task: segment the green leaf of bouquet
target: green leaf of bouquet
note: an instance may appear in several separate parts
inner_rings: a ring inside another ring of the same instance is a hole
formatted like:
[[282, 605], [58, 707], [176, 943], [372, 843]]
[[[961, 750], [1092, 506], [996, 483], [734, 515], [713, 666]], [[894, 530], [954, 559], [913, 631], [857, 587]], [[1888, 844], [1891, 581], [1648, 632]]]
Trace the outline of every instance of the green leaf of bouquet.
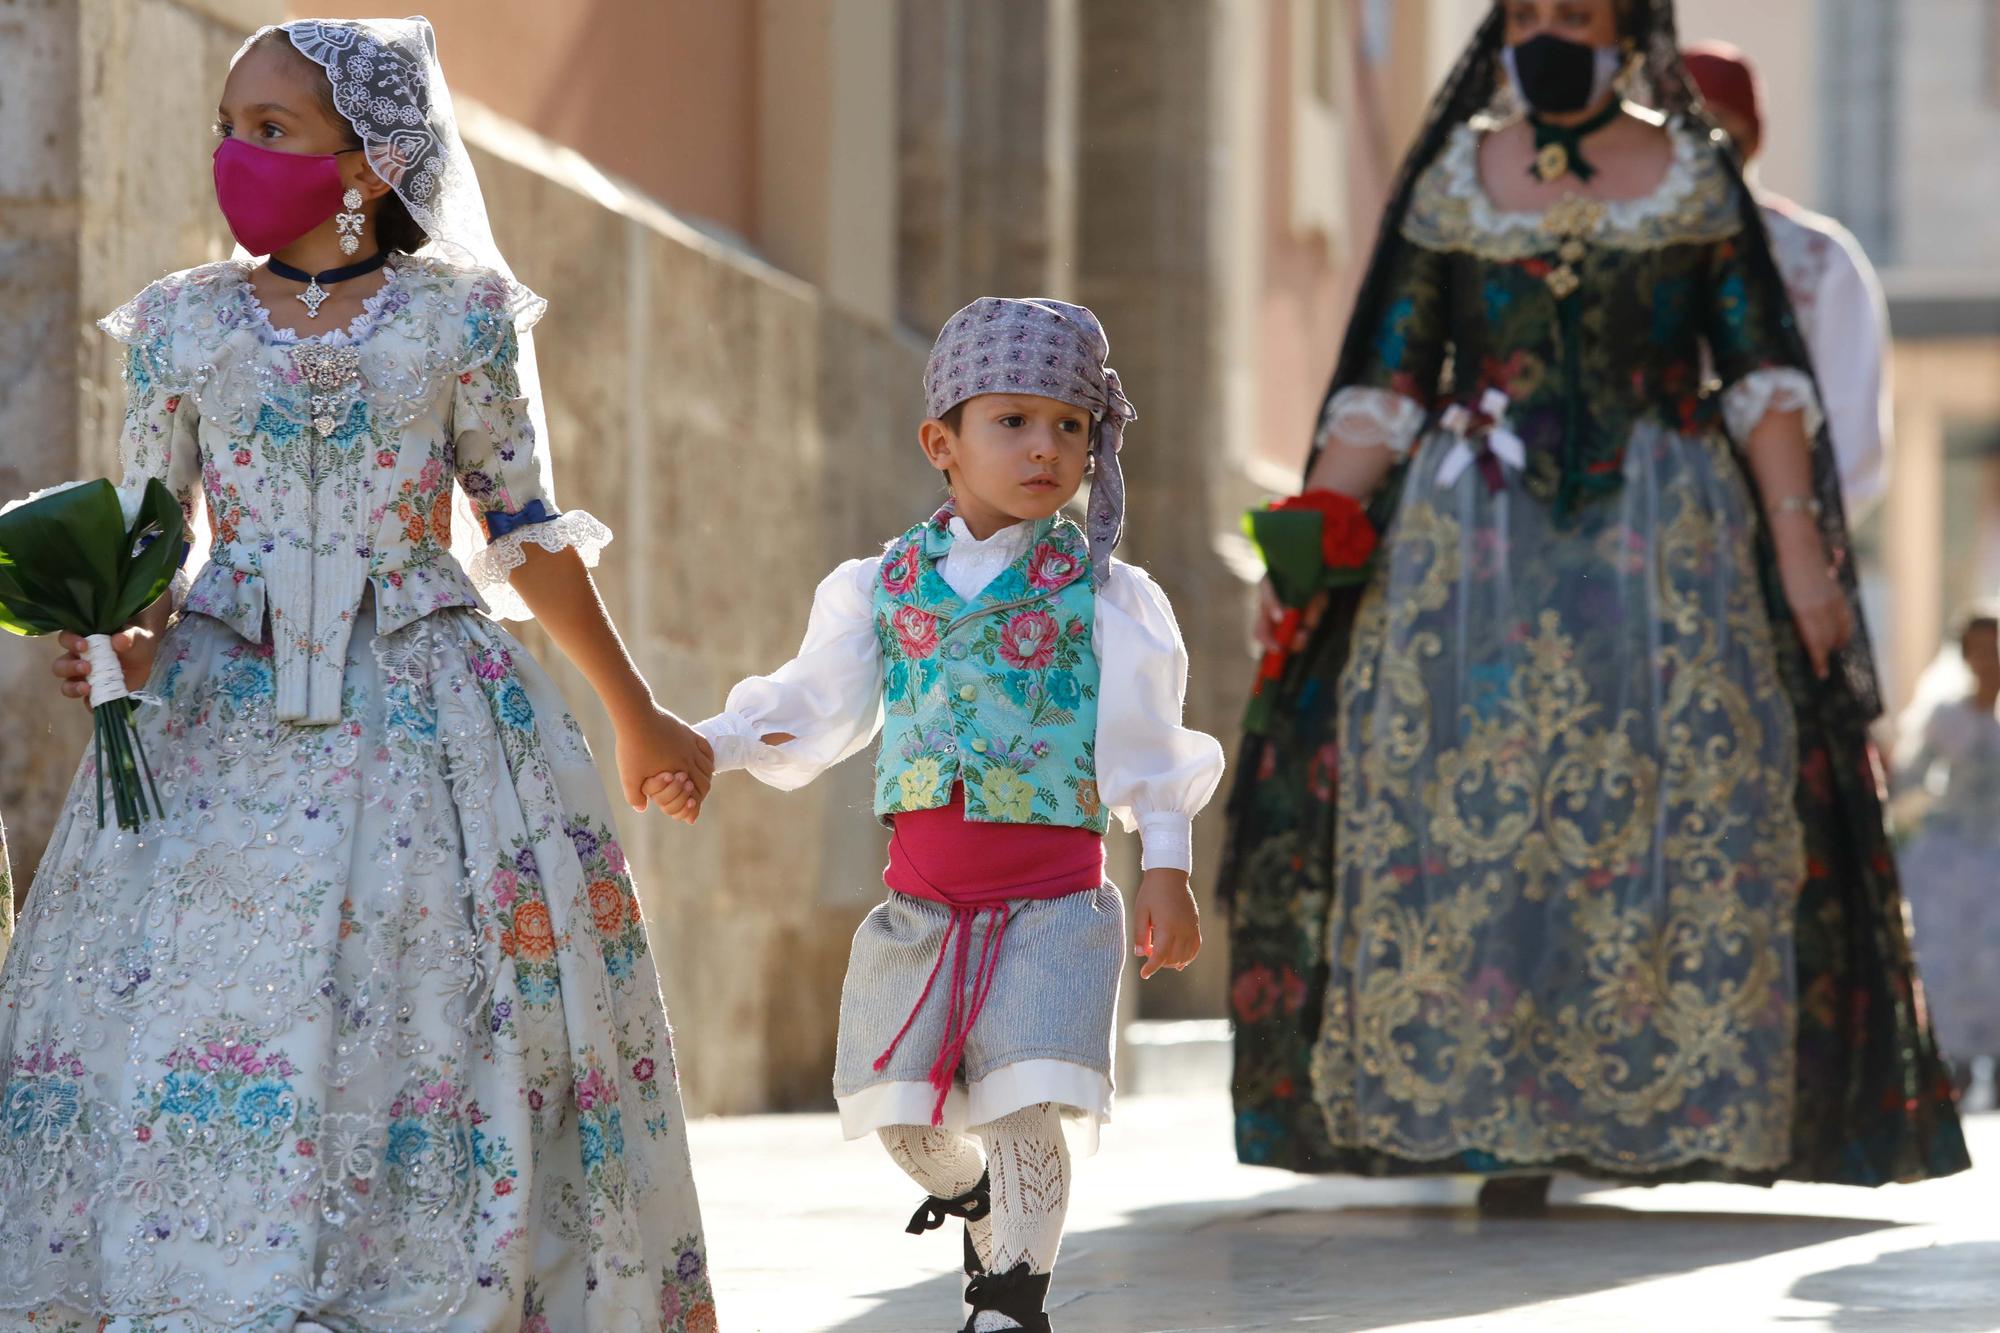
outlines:
[[36, 632], [47, 633], [64, 627], [83, 633], [84, 620], [80, 609], [74, 606], [70, 591], [54, 571], [38, 565], [0, 565], [13, 592], [5, 595], [14, 614], [25, 622], [46, 624], [50, 627]]
[[119, 551], [127, 532], [116, 491], [109, 481], [99, 480], [49, 495], [0, 515], [0, 550], [29, 594], [44, 599], [41, 610], [57, 616], [75, 616], [78, 623], [65, 626], [84, 632], [109, 632], [98, 625], [113, 603], [119, 569]]
[[0, 547], [21, 560], [40, 543], [64, 534], [90, 577], [107, 586], [116, 575], [116, 554], [126, 527], [115, 487], [107, 480], [101, 479], [51, 494], [0, 516]]
[[[155, 478], [147, 483], [137, 518], [127, 535], [121, 561], [122, 569], [112, 609], [113, 622], [120, 628], [158, 599], [170, 583], [183, 551], [184, 522], [181, 508], [171, 492]], [[149, 533], [153, 539], [145, 549], [132, 554], [132, 548]]]
[[1251, 537], [1263, 555], [1274, 595], [1287, 607], [1302, 607], [1319, 590], [1324, 570], [1322, 544], [1322, 516], [1314, 510], [1259, 510], [1252, 510], [1248, 516]]
[[56, 632], [62, 625], [42, 610], [38, 602], [26, 593], [15, 578], [11, 567], [0, 564], [0, 629], [14, 634], [31, 637]]

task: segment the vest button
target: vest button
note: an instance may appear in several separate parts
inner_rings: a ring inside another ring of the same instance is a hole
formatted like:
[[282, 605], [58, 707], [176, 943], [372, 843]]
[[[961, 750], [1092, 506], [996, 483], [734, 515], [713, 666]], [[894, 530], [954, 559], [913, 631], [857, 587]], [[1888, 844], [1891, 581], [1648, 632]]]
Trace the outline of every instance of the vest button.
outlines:
[[988, 747], [985, 738], [973, 738], [970, 743], [970, 747], [975, 753], [984, 754]]
[[969, 684], [961, 687], [958, 692], [959, 699], [968, 703], [976, 700], [978, 692], [975, 686]]

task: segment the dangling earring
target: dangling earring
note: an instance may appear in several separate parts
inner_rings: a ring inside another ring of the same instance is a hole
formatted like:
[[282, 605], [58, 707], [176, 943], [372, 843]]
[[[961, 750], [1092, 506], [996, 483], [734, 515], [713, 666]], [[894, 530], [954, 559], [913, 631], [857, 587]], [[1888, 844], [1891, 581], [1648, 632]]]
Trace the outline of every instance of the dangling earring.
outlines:
[[1627, 37], [1619, 43], [1623, 48], [1624, 60], [1611, 86], [1621, 100], [1650, 104], [1650, 88], [1644, 76], [1645, 68], [1644, 54], [1635, 41]]
[[364, 197], [357, 188], [350, 187], [345, 192], [342, 199], [344, 211], [337, 213], [335, 218], [339, 247], [343, 254], [352, 256], [360, 248], [360, 236], [367, 217], [360, 210]]

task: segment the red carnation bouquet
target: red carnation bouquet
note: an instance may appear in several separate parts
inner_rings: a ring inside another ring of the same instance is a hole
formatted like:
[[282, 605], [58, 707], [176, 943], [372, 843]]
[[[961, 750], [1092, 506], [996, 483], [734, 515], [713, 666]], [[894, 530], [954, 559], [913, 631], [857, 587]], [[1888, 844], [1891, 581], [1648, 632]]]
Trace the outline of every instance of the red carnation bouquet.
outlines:
[[1289, 646], [1301, 627], [1306, 606], [1322, 591], [1365, 583], [1378, 539], [1376, 530], [1362, 504], [1350, 497], [1329, 490], [1313, 490], [1246, 513], [1243, 528], [1262, 555], [1274, 595], [1286, 610], [1275, 632], [1280, 646], [1265, 652], [1245, 718], [1245, 730], [1261, 734], [1268, 726], [1272, 701], [1271, 683], [1281, 678], [1291, 657]]

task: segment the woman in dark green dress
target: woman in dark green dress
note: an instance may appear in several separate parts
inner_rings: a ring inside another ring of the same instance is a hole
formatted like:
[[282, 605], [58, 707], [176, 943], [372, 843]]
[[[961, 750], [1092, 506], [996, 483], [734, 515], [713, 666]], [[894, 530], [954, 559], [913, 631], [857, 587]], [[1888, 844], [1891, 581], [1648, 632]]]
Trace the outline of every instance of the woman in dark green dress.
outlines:
[[1394, 195], [1329, 394], [1306, 485], [1368, 500], [1384, 534], [1371, 583], [1325, 607], [1277, 688], [1276, 722], [1244, 743], [1224, 884], [1231, 891], [1238, 1145], [1242, 1160], [1310, 1171], [1485, 1173], [1489, 1206], [1538, 1207], [1552, 1169], [1630, 1180], [1796, 1178], [1870, 1185], [1947, 1174], [1967, 1165], [1951, 1096], [1922, 1013], [1866, 728], [1880, 710], [1812, 371], [1741, 173], [1688, 90], [1668, 0], [1511, 0], [1497, 5], [1439, 100]]

